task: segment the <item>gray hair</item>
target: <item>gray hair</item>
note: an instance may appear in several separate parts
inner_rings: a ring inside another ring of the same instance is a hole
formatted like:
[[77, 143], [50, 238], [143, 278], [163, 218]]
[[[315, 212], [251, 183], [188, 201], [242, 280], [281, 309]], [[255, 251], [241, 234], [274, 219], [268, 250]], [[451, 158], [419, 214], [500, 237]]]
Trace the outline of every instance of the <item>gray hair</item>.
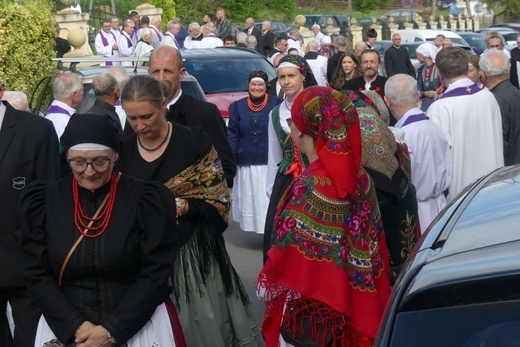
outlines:
[[146, 27], [142, 29], [141, 33], [141, 37], [143, 40], [145, 36], [152, 35], [153, 38], [153, 32], [151, 28], [147, 27]]
[[348, 45], [347, 39], [345, 36], [339, 35], [334, 39], [334, 43], [336, 47], [341, 48], [342, 48], [346, 49]]
[[120, 88], [122, 88], [126, 82], [130, 79], [130, 76], [124, 67], [113, 67], [108, 70], [111, 74], [113, 74], [117, 81]]
[[237, 42], [240, 42], [245, 43], [247, 39], [247, 34], [243, 32], [239, 32], [237, 35]]
[[83, 89], [83, 84], [81, 78], [73, 72], [66, 72], [57, 76], [54, 81], [53, 86], [53, 94], [54, 98], [60, 101], [67, 100], [72, 92], [77, 92]]
[[255, 49], [255, 48], [257, 44], [257, 40], [255, 36], [251, 35], [247, 37], [246, 42], [248, 48]]
[[170, 20], [167, 24], [167, 31], [171, 31], [177, 23], [180, 27], [180, 23], [179, 22], [174, 20]]
[[300, 31], [297, 27], [293, 26], [292, 26], [289, 31], [289, 35], [291, 36], [292, 35], [299, 34], [300, 32]]
[[211, 24], [204, 24], [202, 27], [207, 30], [211, 33], [215, 33], [216, 31], [215, 27]]
[[440, 50], [436, 56], [436, 64], [440, 72], [445, 78], [449, 79], [461, 76], [466, 76], [468, 71], [469, 57], [463, 48], [457, 47], [445, 47]]
[[[391, 103], [399, 107], [411, 106], [412, 105], [417, 106], [417, 83], [414, 78], [407, 74], [396, 74], [388, 79], [385, 84], [385, 96], [389, 99]], [[467, 71], [467, 64], [466, 69]]]
[[201, 30], [199, 23], [195, 22], [193, 22], [189, 24], [188, 28], [194, 28], [192, 29], [199, 31], [200, 33], [200, 28]]
[[361, 41], [360, 41], [355, 44], [355, 50], [361, 53], [362, 52], [368, 48], [368, 47], [365, 42]]
[[109, 98], [113, 96], [114, 90], [120, 86], [116, 78], [111, 72], [105, 72], [98, 75], [93, 79], [92, 83], [92, 87], [95, 97], [102, 100]]
[[310, 40], [307, 44], [307, 49], [312, 52], [317, 52], [319, 46], [317, 41], [313, 39], [314, 40]]
[[28, 104], [28, 101], [27, 96], [25, 93], [18, 91], [5, 91], [3, 95], [2, 100], [6, 101], [14, 108], [21, 111], [30, 111]]
[[382, 98], [376, 91], [372, 90], [363, 90], [362, 93], [372, 100], [379, 111], [380, 115], [380, 116], [387, 126], [390, 124], [390, 114], [388, 109], [383, 99]]
[[311, 28], [311, 29], [318, 28], [321, 30], [321, 26], [318, 24], [316, 23], [312, 25]]
[[505, 54], [502, 50], [497, 49], [493, 48], [494, 49], [489, 49], [486, 53], [482, 55], [479, 62], [479, 66], [482, 71], [486, 73], [487, 76], [491, 77], [509, 75], [511, 66], [509, 58]]
[[263, 21], [262, 25], [263, 24], [264, 24], [268, 26], [269, 29], [271, 26], [271, 22], [267, 21]]

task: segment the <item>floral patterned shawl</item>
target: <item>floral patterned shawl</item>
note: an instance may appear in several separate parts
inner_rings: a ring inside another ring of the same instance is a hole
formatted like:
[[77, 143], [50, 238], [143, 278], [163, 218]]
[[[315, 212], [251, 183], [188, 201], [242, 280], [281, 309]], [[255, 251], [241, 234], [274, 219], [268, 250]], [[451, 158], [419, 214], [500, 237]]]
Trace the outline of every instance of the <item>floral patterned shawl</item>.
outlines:
[[212, 205], [216, 208], [223, 220], [227, 223], [230, 206], [230, 197], [223, 170], [222, 165], [218, 157], [216, 150], [212, 147], [205, 157], [193, 165], [187, 168], [164, 184], [176, 197], [201, 199]]
[[[324, 145], [321, 151], [332, 151], [336, 149], [341, 154], [345, 148], [359, 150], [358, 167], [344, 168], [351, 171], [345, 176], [352, 180], [345, 196], [343, 189], [338, 189], [335, 181], [339, 176], [330, 177], [330, 167], [324, 161], [338, 159], [334, 156], [320, 155], [287, 189], [278, 205], [274, 224], [273, 245], [268, 253], [269, 257], [259, 276], [257, 290], [267, 302], [263, 331], [267, 346], [277, 346], [281, 325], [293, 334], [307, 329], [312, 339], [323, 345], [325, 340], [331, 337], [338, 346], [371, 346], [390, 292], [389, 277], [389, 262], [381, 218], [372, 181], [360, 165], [361, 143], [335, 146]], [[348, 128], [356, 127], [359, 134], [357, 115], [347, 97], [329, 88], [317, 87], [322, 90], [310, 90], [306, 96], [312, 96], [314, 107], [303, 106], [304, 117], [314, 120], [315, 125], [327, 123], [336, 124], [335, 119], [344, 119], [346, 111], [352, 121], [344, 125], [347, 136], [339, 136], [338, 131], [328, 134], [338, 142], [361, 141], [355, 137], [349, 137]], [[327, 119], [318, 120], [315, 111], [319, 109], [324, 110], [333, 104], [332, 111], [320, 112], [320, 116]], [[301, 119], [298, 128], [306, 121]]]

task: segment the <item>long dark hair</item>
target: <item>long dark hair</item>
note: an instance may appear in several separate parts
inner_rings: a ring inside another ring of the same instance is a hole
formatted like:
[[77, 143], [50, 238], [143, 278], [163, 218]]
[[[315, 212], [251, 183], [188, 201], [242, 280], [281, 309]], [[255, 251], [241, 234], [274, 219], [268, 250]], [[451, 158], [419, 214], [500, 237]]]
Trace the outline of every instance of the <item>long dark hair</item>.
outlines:
[[343, 69], [342, 64], [343, 60], [347, 57], [349, 57], [353, 60], [356, 65], [354, 69], [352, 78], [358, 77], [363, 74], [361, 70], [360, 64], [358, 59], [354, 52], [342, 52], [341, 55], [331, 81], [331, 87], [337, 90], [341, 90], [347, 79], [347, 76]]

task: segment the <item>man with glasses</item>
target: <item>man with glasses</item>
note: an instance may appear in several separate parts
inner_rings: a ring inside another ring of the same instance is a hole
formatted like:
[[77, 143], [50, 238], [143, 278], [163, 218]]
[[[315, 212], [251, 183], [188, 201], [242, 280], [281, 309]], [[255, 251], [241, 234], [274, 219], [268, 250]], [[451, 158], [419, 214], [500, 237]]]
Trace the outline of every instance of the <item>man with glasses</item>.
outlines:
[[[30, 113], [16, 110], [7, 102], [3, 101], [0, 105], [0, 195], [2, 199], [2, 208], [0, 208], [0, 261], [2, 265], [0, 269], [0, 345], [5, 347], [18, 346], [33, 346], [38, 323], [41, 313], [29, 295], [22, 272], [21, 261], [22, 257], [19, 247], [21, 232], [21, 222], [19, 216], [18, 204], [21, 194], [28, 185], [35, 180], [51, 181], [60, 178], [59, 153], [58, 142], [52, 122]], [[13, 337], [7, 326], [6, 307], [8, 301], [11, 305], [15, 326]], [[5, 90], [4, 85], [0, 80], [0, 100]]]
[[268, 55], [268, 59], [272, 62], [273, 57], [277, 54], [284, 53], [284, 55], [287, 51], [288, 47], [288, 43], [286, 38], [281, 37], [277, 37], [275, 42], [275, 46]]
[[[110, 20], [103, 20], [101, 24], [101, 29], [96, 36], [95, 41], [95, 47], [98, 55], [101, 55], [105, 57], [120, 57], [117, 38], [111, 30], [111, 24]], [[119, 62], [112, 62], [108, 61], [106, 62], [102, 62], [99, 66], [115, 66], [120, 65]]]
[[196, 22], [193, 22], [189, 24], [188, 29], [189, 36], [185, 39], [184, 44], [184, 48], [189, 49], [197, 48], [201, 48], [202, 45], [201, 42], [204, 37], [201, 31], [201, 29], [200, 25]]

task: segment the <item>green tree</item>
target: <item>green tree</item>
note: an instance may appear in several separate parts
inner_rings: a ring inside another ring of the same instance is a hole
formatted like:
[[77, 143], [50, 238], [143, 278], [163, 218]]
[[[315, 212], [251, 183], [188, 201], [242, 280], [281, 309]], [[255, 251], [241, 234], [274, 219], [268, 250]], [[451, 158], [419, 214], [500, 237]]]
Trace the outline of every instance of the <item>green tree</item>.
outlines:
[[389, 3], [391, 1], [387, 0], [352, 0], [354, 10], [358, 11], [362, 13], [367, 13], [374, 10], [386, 7]]
[[166, 29], [167, 22], [176, 17], [176, 12], [175, 1], [173, 0], [151, 0], [150, 3], [158, 8], [162, 8], [163, 12], [161, 17], [163, 25], [163, 29]]
[[520, 16], [520, 1], [516, 0], [483, 0], [487, 5], [495, 11], [495, 15], [504, 15], [510, 17], [515, 17], [518, 19]]
[[54, 27], [55, 23], [50, 11], [53, 4], [50, 0], [26, 0], [21, 4], [17, 1], [2, 0], [0, 8], [0, 78], [6, 85], [8, 89], [21, 91], [30, 94], [39, 80], [56, 65], [49, 59], [55, 56]]

